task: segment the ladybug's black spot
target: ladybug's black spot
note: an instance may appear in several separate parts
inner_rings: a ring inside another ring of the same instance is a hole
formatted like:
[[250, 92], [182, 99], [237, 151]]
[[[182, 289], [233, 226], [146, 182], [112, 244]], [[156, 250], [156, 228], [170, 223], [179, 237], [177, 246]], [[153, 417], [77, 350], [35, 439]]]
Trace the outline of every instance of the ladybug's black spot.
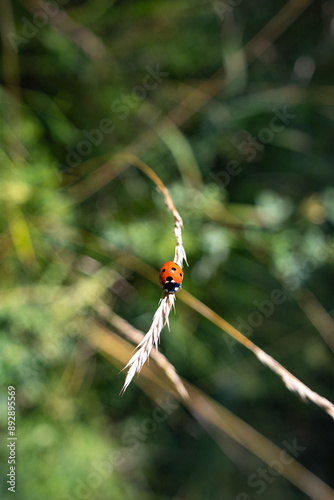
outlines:
[[166, 270], [167, 269], [163, 269], [162, 272], [165, 272]]
[[181, 278], [182, 277], [182, 273], [180, 273]]
[[176, 271], [176, 268], [173, 267], [171, 270], [174, 272]]

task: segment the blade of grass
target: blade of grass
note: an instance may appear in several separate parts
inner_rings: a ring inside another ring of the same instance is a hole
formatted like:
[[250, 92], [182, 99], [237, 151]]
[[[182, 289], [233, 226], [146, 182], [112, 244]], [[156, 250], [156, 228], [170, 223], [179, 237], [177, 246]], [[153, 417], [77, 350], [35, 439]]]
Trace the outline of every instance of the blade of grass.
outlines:
[[[175, 294], [164, 291], [158, 307], [153, 317], [152, 323], [147, 333], [144, 338], [138, 345], [135, 352], [124, 368], [128, 370], [121, 394], [125, 392], [135, 374], [139, 374], [142, 368], [150, 356], [151, 351], [154, 345], [158, 350], [158, 345], [162, 329], [166, 324], [169, 328], [168, 318], [172, 308], [175, 308]], [[163, 195], [167, 209], [172, 212], [174, 219], [174, 232], [176, 239], [176, 243], [174, 261], [182, 268], [184, 259], [187, 263], [186, 254], [183, 246], [182, 235], [183, 221], [175, 207], [168, 190], [161, 180], [148, 165], [133, 155], [120, 155], [121, 162], [128, 161], [146, 174], [156, 185], [158, 189]]]
[[326, 399], [310, 389], [273, 358], [267, 354], [239, 331], [207, 306], [184, 289], [180, 299], [196, 311], [227, 333], [238, 342], [254, 353], [261, 363], [267, 366], [281, 378], [288, 390], [299, 395], [304, 402], [311, 401], [329, 414], [334, 420], [334, 405]]

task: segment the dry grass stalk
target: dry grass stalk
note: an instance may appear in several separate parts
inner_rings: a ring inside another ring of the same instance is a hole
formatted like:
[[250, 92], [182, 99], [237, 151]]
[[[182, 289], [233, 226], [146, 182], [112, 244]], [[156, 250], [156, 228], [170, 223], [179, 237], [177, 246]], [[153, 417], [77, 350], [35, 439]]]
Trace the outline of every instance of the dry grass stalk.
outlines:
[[[99, 314], [108, 321], [110, 321], [111, 325], [121, 332], [122, 336], [134, 344], [138, 344], [144, 339], [144, 334], [140, 331], [136, 329], [129, 323], [121, 317], [114, 313], [110, 314], [110, 309], [104, 304], [102, 302], [98, 310]], [[151, 357], [164, 373], [166, 377], [171, 383], [177, 395], [183, 401], [188, 399], [189, 397], [188, 393], [181, 379], [177, 373], [174, 367], [163, 354], [156, 350], [152, 350], [151, 353]]]
[[[318, 477], [304, 467], [295, 459], [289, 453], [285, 448], [281, 449], [248, 424], [219, 403], [184, 379], [182, 381], [189, 395], [186, 400], [180, 398], [180, 402], [186, 405], [190, 411], [204, 429], [212, 434], [220, 446], [220, 439], [227, 435], [239, 444], [269, 465], [284, 453], [287, 462], [279, 473], [306, 494], [310, 498], [314, 500], [333, 500], [333, 490]], [[115, 365], [126, 361], [130, 347], [124, 344], [125, 340], [119, 338], [118, 334], [110, 330], [105, 330], [96, 324], [89, 325], [88, 330], [91, 334], [86, 337], [89, 343], [107, 359]], [[159, 405], [159, 398], [169, 391], [164, 383], [163, 373], [157, 375], [149, 369], [145, 377], [151, 382], [142, 384], [143, 391], [149, 395]], [[137, 331], [139, 335], [143, 338], [142, 332]], [[226, 445], [223, 450], [226, 452]], [[157, 354], [162, 355], [153, 350]]]
[[149, 357], [151, 351], [154, 345], [158, 349], [160, 334], [166, 323], [169, 328], [169, 315], [171, 310], [174, 306], [175, 298], [174, 294], [171, 294], [164, 292], [158, 308], [154, 315], [151, 326], [141, 342], [137, 346], [136, 351], [124, 369], [128, 369], [126, 377], [121, 393], [123, 394], [130, 383], [135, 374], [140, 372], [143, 366]]
[[328, 413], [334, 419], [334, 405], [330, 401], [313, 391], [293, 375], [271, 356], [267, 354], [249, 339], [224, 319], [188, 292], [184, 291], [182, 297], [182, 301], [189, 305], [193, 309], [219, 327], [238, 342], [255, 354], [259, 361], [268, 367], [280, 377], [288, 390], [299, 395], [304, 402], [308, 400], [311, 401]]
[[[286, 370], [285, 368], [259, 348], [249, 339], [229, 323], [202, 302], [184, 290], [180, 299], [195, 311], [219, 327], [238, 342], [255, 354], [259, 360], [267, 366], [273, 371], [278, 374], [288, 389], [297, 394], [305, 401], [307, 399], [313, 402], [327, 412], [330, 416], [334, 416], [334, 405], [329, 401], [307, 387], [293, 375]], [[126, 256], [123, 260], [119, 260], [124, 265], [147, 277], [153, 276], [154, 271], [151, 267], [134, 256], [122, 250], [122, 254]], [[102, 250], [106, 244], [105, 240], [83, 230], [82, 235], [89, 241], [93, 249], [98, 249], [99, 252], [114, 258], [114, 254], [109, 251]], [[71, 241], [77, 242], [77, 231], [68, 234], [68, 238], [72, 237]], [[14, 300], [14, 296], [9, 295], [9, 300]], [[8, 297], [2, 293], [1, 298]]]
[[167, 209], [172, 212], [174, 219], [174, 232], [176, 239], [176, 244], [174, 260], [182, 269], [184, 260], [187, 264], [186, 254], [183, 245], [182, 237], [183, 221], [175, 206], [167, 188], [157, 175], [148, 165], [133, 154], [122, 153], [114, 157], [116, 162], [128, 162], [140, 170], [152, 180], [156, 185], [159, 191], [162, 193]]
[[[254, 353], [260, 361], [267, 366], [280, 377], [287, 388], [301, 397], [303, 401], [307, 400], [311, 401], [323, 409], [334, 419], [334, 406], [332, 403], [309, 388], [287, 370], [273, 358], [267, 354], [235, 328], [197, 299], [187, 293], [183, 293], [183, 300], [200, 313], [219, 326], [236, 340]], [[159, 307], [154, 316], [150, 329], [142, 341], [138, 346], [137, 351], [130, 360], [126, 367], [128, 371], [124, 385], [121, 392], [124, 393], [136, 372], [139, 373], [142, 367], [148, 358], [153, 345], [158, 345], [160, 334], [164, 324], [168, 323], [169, 314], [174, 304], [175, 296], [172, 297], [173, 304], [168, 304], [168, 295], [163, 294]], [[164, 197], [167, 208], [172, 212], [175, 220], [174, 231], [177, 242], [175, 252], [174, 261], [182, 267], [183, 259], [187, 262], [182, 240], [182, 232], [183, 224], [182, 219], [176, 209], [167, 189], [160, 179], [149, 166], [133, 155], [120, 155], [119, 159], [123, 161], [127, 161], [141, 170], [149, 177], [153, 180]]]
[[261, 349], [254, 345], [254, 349], [252, 349], [254, 353], [261, 362], [267, 366], [280, 377], [287, 388], [291, 391], [299, 395], [304, 402], [308, 400], [314, 403], [325, 411], [334, 419], [334, 405], [330, 401], [313, 391], [287, 370], [273, 358]]
[[[143, 366], [149, 357], [154, 345], [158, 351], [158, 346], [161, 332], [166, 323], [169, 329], [169, 315], [173, 307], [175, 308], [175, 295], [171, 293], [163, 292], [158, 308], [154, 315], [151, 327], [137, 347], [136, 351], [124, 369], [128, 369], [126, 377], [121, 393], [123, 394], [136, 373], [139, 374]], [[175, 207], [168, 190], [161, 180], [149, 166], [133, 155], [120, 155], [120, 159], [128, 161], [142, 171], [153, 180], [159, 190], [163, 195], [168, 210], [172, 212], [174, 217], [174, 232], [176, 239], [176, 246], [175, 251], [174, 260], [182, 269], [183, 261], [187, 262], [186, 255], [183, 245], [182, 236], [183, 221]]]

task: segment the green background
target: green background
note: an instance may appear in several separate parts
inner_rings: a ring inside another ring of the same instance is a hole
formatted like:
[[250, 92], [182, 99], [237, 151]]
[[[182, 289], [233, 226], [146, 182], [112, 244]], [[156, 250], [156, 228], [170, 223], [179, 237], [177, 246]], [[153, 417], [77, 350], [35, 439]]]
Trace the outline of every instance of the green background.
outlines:
[[[157, 270], [174, 255], [173, 218], [152, 181], [132, 165], [124, 164], [119, 171], [113, 155], [131, 152], [147, 163], [167, 186], [184, 223], [183, 238], [190, 268], [185, 268], [184, 288], [237, 328], [312, 389], [333, 401], [333, 235], [334, 213], [333, 138], [334, 2], [195, 1], [66, 1], [50, 4], [32, 1], [5, 0], [0, 7], [1, 42], [0, 247], [0, 338], [1, 498], [11, 498], [7, 488], [7, 385], [15, 386], [17, 410], [17, 497], [21, 500], [109, 499], [126, 500], [306, 499], [330, 500], [332, 493], [308, 495], [273, 471], [254, 452], [262, 453], [260, 439], [242, 447], [237, 431], [232, 439], [209, 422], [204, 408], [194, 412], [169, 397], [147, 371], [119, 397], [125, 374], [118, 372], [125, 363], [115, 345], [106, 357], [89, 340], [101, 326], [100, 310], [113, 311], [145, 334], [161, 297]], [[181, 376], [281, 448], [299, 443], [298, 462], [333, 488], [333, 424], [330, 417], [314, 404], [306, 404], [287, 390], [282, 381], [248, 351], [182, 301], [182, 290], [170, 319], [171, 331], [162, 330], [160, 349]], [[272, 301], [277, 289], [285, 292], [280, 304]], [[307, 472], [303, 483], [313, 485], [316, 479]], [[168, 406], [159, 414], [156, 399]], [[129, 360], [133, 345], [124, 356]]]

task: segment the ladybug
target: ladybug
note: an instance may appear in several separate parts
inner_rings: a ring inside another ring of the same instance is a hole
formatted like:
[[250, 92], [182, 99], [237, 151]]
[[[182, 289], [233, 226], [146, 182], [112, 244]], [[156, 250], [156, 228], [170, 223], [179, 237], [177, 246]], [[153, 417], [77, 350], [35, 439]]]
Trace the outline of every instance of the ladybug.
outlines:
[[167, 261], [162, 267], [160, 271], [160, 282], [163, 286], [163, 290], [169, 293], [175, 293], [181, 288], [181, 284], [183, 279], [183, 271], [179, 265], [172, 261]]

